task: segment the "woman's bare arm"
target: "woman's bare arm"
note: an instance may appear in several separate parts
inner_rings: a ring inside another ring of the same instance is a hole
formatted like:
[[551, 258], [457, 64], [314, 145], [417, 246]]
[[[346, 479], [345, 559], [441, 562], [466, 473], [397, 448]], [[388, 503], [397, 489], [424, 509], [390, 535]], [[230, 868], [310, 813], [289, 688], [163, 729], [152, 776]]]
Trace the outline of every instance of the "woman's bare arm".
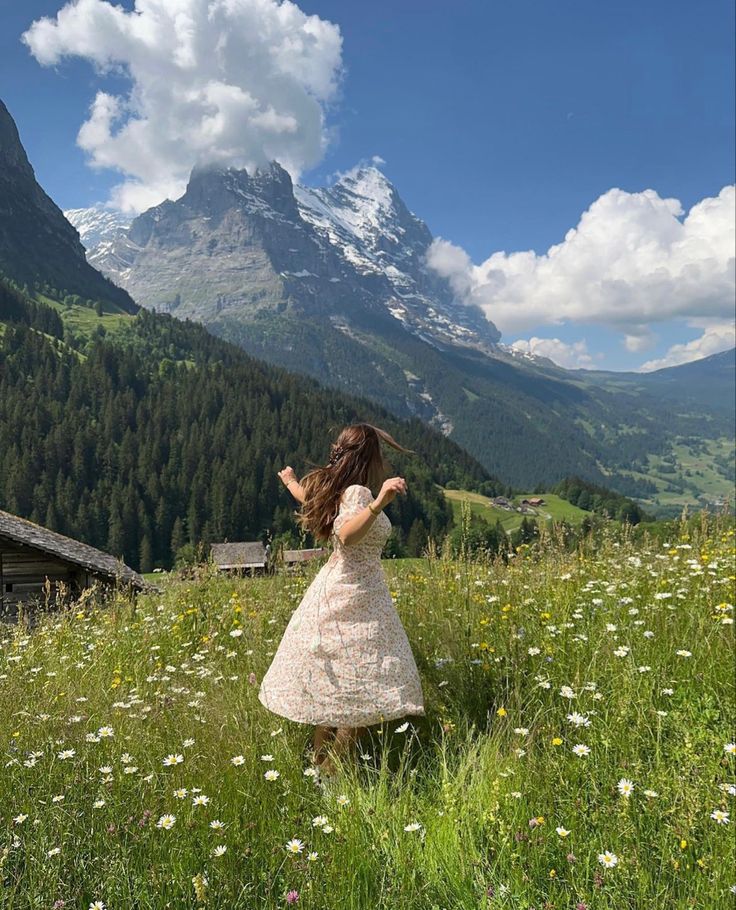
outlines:
[[287, 484], [287, 488], [292, 495], [301, 503], [304, 503], [305, 499], [305, 493], [303, 488], [298, 481], [294, 480]]

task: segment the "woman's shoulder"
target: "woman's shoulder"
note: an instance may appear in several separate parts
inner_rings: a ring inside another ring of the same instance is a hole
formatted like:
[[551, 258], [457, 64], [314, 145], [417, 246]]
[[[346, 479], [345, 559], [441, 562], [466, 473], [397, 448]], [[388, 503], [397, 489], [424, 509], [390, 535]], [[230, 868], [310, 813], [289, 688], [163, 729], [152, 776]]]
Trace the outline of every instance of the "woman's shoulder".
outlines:
[[351, 484], [344, 489], [341, 495], [341, 499], [344, 501], [351, 498], [364, 496], [366, 495], [373, 496], [372, 491], [366, 486], [358, 484]]

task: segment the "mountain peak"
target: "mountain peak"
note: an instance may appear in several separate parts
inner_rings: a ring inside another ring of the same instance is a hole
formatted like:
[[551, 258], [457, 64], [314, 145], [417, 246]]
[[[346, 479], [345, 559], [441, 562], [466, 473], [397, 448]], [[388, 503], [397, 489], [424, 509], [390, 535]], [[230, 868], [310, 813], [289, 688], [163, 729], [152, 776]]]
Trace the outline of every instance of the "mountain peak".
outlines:
[[194, 208], [209, 211], [222, 211], [232, 208], [234, 204], [261, 209], [265, 204], [277, 212], [291, 216], [297, 214], [291, 178], [287, 171], [275, 160], [266, 165], [255, 168], [250, 175], [247, 169], [215, 164], [199, 164], [192, 169], [184, 198]]
[[334, 193], [343, 193], [352, 195], [373, 203], [384, 210], [392, 209], [398, 196], [395, 189], [383, 172], [373, 165], [360, 165], [342, 174], [336, 182], [329, 189]]
[[12, 116], [0, 98], [0, 165], [21, 171], [27, 177], [34, 178], [34, 173], [24, 149], [15, 123]]

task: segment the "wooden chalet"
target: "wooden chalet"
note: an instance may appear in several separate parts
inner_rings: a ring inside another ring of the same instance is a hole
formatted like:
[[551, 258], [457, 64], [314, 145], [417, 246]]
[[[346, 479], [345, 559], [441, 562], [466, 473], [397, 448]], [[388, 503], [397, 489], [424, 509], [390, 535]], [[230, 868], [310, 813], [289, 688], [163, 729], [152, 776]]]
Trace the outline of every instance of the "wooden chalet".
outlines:
[[46, 603], [48, 591], [51, 601], [56, 601], [62, 584], [70, 596], [78, 596], [84, 589], [96, 584], [107, 587], [115, 585], [128, 586], [135, 590], [144, 590], [147, 586], [142, 577], [115, 557], [84, 543], [45, 528], [30, 521], [0, 510], [0, 619], [15, 618], [18, 603]]
[[260, 542], [233, 542], [212, 544], [211, 549], [212, 560], [221, 572], [240, 574], [264, 574], [270, 569], [269, 562], [269, 553], [264, 545]]
[[327, 548], [322, 547], [316, 548], [294, 549], [286, 549], [282, 551], [281, 558], [284, 567], [289, 571], [298, 571], [307, 563], [312, 560], [320, 558], [327, 553]]

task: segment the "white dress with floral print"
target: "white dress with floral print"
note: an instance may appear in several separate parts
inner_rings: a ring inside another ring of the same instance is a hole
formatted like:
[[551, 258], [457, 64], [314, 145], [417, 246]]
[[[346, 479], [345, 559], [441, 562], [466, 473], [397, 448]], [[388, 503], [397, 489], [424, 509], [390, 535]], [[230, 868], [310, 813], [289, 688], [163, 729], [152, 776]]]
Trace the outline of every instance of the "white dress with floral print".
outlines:
[[345, 546], [336, 534], [344, 522], [361, 511], [375, 498], [368, 487], [353, 484], [345, 489], [332, 530], [333, 552], [313, 580], [290, 619], [270, 667], [262, 681], [258, 696], [263, 705], [274, 713], [298, 722], [328, 726], [364, 726], [408, 715], [424, 715], [423, 694], [417, 667], [405, 632], [393, 602], [381, 563], [380, 554], [392, 527], [389, 518], [382, 511], [360, 542]]

